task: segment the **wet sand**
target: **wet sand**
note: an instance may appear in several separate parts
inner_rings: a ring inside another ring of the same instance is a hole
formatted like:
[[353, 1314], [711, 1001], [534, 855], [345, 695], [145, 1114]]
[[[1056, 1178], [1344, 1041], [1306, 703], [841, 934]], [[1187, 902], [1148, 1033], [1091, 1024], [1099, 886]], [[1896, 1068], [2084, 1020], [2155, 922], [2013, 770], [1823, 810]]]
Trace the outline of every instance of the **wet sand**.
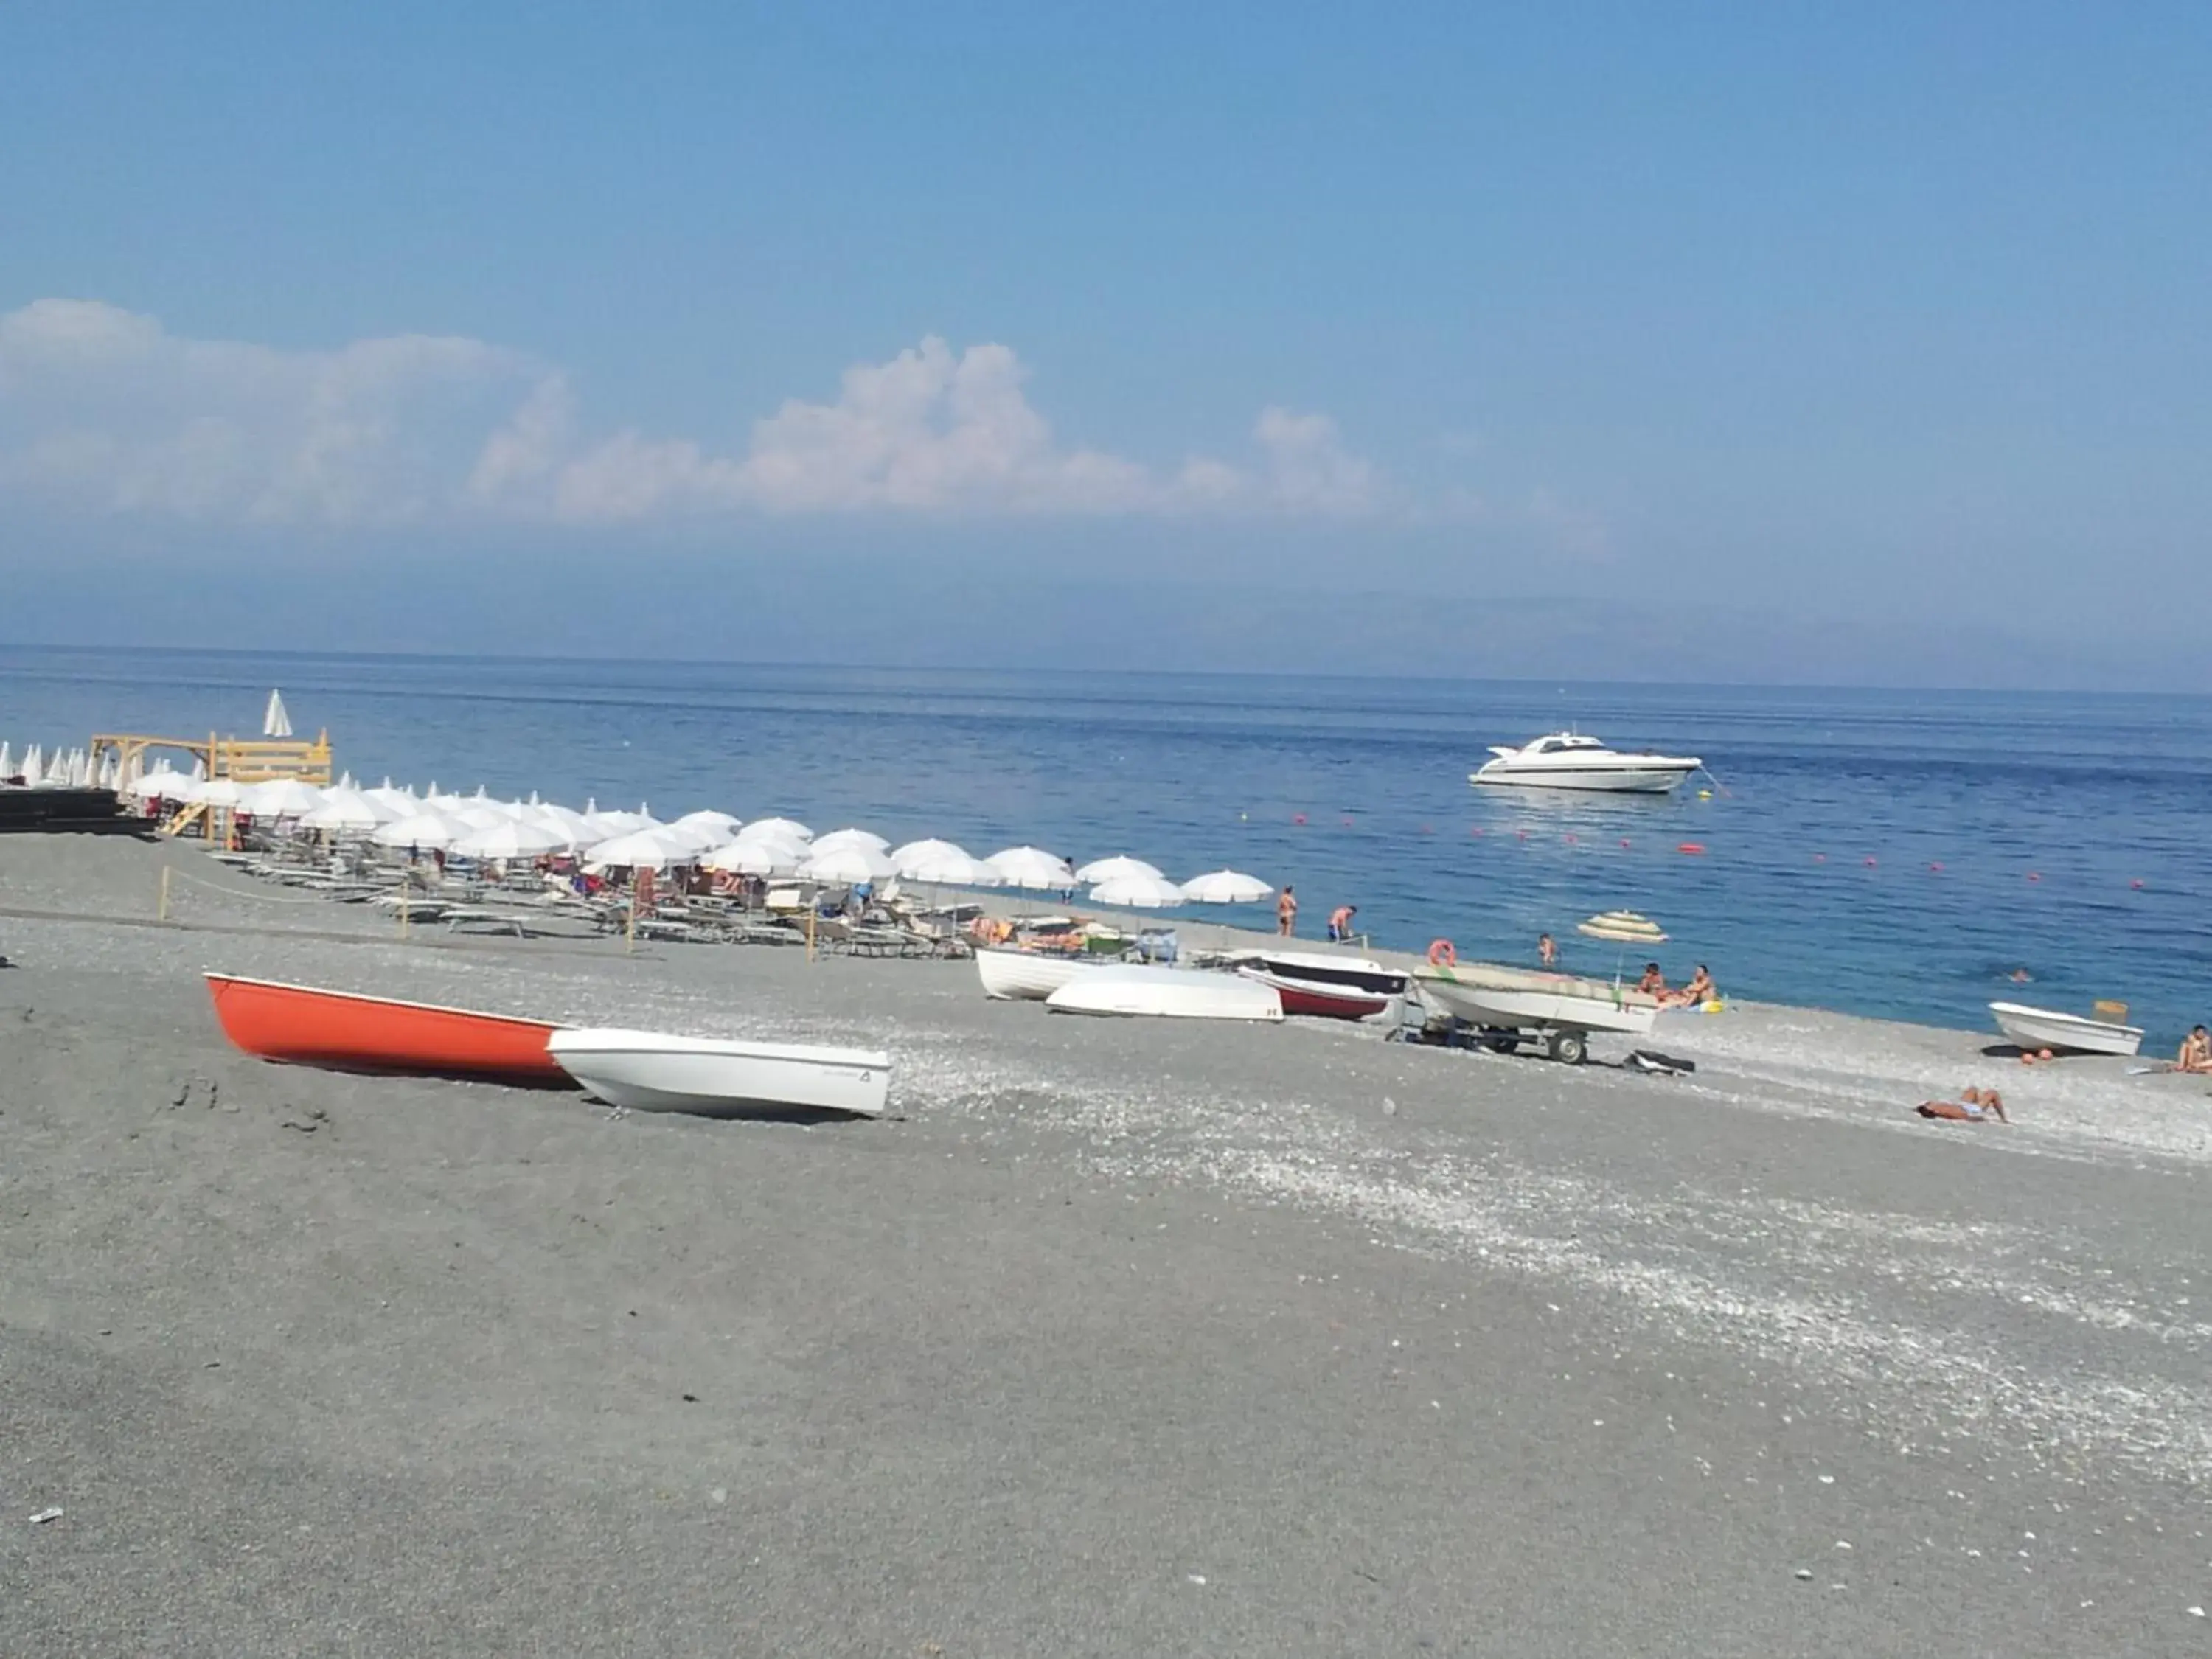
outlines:
[[[1701, 1061], [1688, 1079], [1383, 1043], [1372, 1030], [1297, 1023], [1265, 1030], [1082, 1021], [981, 998], [971, 964], [823, 960], [787, 950], [396, 937], [388, 921], [224, 877], [191, 848], [17, 837], [0, 843], [0, 1645], [8, 1653], [1755, 1654], [2203, 1652], [2211, 1600], [2211, 1105], [2203, 1084], [2091, 1060], [2030, 1071], [1982, 1054], [1990, 1038], [1772, 1007], [1667, 1016], [1654, 1045]], [[807, 1127], [611, 1115], [568, 1094], [270, 1067], [226, 1047], [198, 977], [203, 966], [518, 1012], [890, 1048], [895, 1120]], [[1973, 1080], [2005, 1087], [2014, 1127], [1923, 1124], [1909, 1105]], [[177, 926], [150, 926], [161, 861], [177, 866]]]

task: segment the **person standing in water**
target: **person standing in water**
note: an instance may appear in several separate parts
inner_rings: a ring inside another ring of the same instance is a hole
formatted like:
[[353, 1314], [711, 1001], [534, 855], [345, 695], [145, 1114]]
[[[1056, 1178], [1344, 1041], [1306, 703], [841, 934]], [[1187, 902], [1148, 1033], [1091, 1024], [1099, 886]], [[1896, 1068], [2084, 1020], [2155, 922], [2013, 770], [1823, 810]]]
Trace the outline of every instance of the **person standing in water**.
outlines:
[[1288, 938], [1293, 935], [1297, 904], [1292, 886], [1285, 885], [1281, 891], [1277, 902], [1279, 936]]
[[1547, 970], [1556, 967], [1558, 957], [1558, 948], [1553, 937], [1547, 932], [1539, 936], [1538, 951], [1541, 966]]
[[1328, 925], [1328, 937], [1331, 942], [1346, 942], [1352, 938], [1352, 919], [1356, 914], [1357, 907], [1349, 903], [1340, 905], [1329, 915]]

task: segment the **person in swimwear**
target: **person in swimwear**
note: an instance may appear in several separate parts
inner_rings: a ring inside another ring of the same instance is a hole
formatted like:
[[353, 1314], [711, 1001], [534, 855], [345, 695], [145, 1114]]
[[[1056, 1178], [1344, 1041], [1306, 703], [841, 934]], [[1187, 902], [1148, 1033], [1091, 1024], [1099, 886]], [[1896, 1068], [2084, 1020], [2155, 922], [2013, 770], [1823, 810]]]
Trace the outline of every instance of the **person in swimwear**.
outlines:
[[1555, 967], [1558, 957], [1558, 948], [1553, 937], [1547, 933], [1540, 934], [1538, 945], [1538, 951], [1541, 966], [1547, 970]]
[[1664, 1000], [1668, 997], [1668, 986], [1659, 964], [1655, 961], [1648, 963], [1637, 988], [1640, 991]]
[[1718, 998], [1717, 990], [1706, 966], [1701, 963], [1696, 969], [1692, 978], [1680, 991], [1667, 994], [1662, 1000], [1681, 1006], [1694, 1006]]
[[1348, 941], [1352, 937], [1352, 919], [1356, 914], [1357, 906], [1343, 903], [1330, 914], [1328, 924], [1328, 938], [1333, 942]]
[[1914, 1109], [1917, 1114], [1926, 1119], [1971, 1122], [1996, 1121], [2009, 1123], [1999, 1092], [1994, 1089], [1984, 1091], [1970, 1085], [1962, 1091], [1960, 1101], [1925, 1101]]
[[2179, 1049], [2172, 1070], [2188, 1073], [2212, 1073], [2212, 1035], [2204, 1024], [2199, 1024], [2193, 1028]]

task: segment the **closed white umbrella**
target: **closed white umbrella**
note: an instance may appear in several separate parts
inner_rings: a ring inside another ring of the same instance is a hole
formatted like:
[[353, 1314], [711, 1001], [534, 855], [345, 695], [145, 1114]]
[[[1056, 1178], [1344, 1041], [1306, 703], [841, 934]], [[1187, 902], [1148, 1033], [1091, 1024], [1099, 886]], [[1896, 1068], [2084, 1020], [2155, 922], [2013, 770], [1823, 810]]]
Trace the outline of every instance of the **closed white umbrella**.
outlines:
[[1077, 868], [1074, 873], [1079, 882], [1097, 884], [1126, 876], [1139, 876], [1158, 879], [1164, 874], [1158, 867], [1145, 861], [1124, 854], [1092, 861]]
[[998, 872], [1006, 885], [1036, 890], [1065, 890], [1078, 885], [1073, 869], [1059, 857], [1036, 847], [1024, 846], [1003, 849], [983, 860]]
[[565, 850], [565, 843], [557, 831], [522, 822], [511, 820], [492, 827], [476, 830], [453, 842], [452, 851], [469, 858], [505, 860]]
[[1182, 884], [1186, 899], [1195, 903], [1231, 905], [1262, 902], [1273, 895], [1274, 890], [1256, 878], [1229, 868], [1202, 875]]
[[282, 818], [300, 818], [322, 804], [323, 792], [298, 780], [286, 778], [246, 786], [240, 792], [240, 808], [258, 816]]
[[1115, 876], [1092, 887], [1088, 896], [1091, 902], [1115, 908], [1164, 908], [1181, 907], [1189, 902], [1181, 886], [1164, 877], [1131, 873]]
[[927, 885], [994, 888], [1004, 885], [1004, 878], [991, 866], [968, 854], [963, 849], [948, 844], [943, 850], [902, 858], [895, 854], [892, 860], [901, 878]]
[[26, 751], [21, 774], [26, 786], [36, 787], [43, 781], [45, 771], [40, 749], [38, 744], [33, 744]]
[[854, 884], [889, 879], [896, 872], [886, 853], [855, 843], [824, 851], [819, 851], [818, 847], [796, 872], [804, 879], [830, 884]]
[[443, 850], [470, 832], [467, 826], [458, 823], [448, 816], [417, 805], [419, 810], [377, 827], [369, 838], [378, 844], [390, 848]]
[[14, 775], [9, 744], [3, 741], [0, 741], [0, 779], [11, 778]]
[[294, 735], [293, 728], [279, 690], [272, 690], [264, 711], [264, 736], [270, 738], [289, 738]]
[[848, 827], [836, 830], [814, 839], [811, 844], [816, 852], [831, 852], [852, 847], [860, 847], [878, 854], [889, 854], [890, 844], [886, 838], [857, 828]]

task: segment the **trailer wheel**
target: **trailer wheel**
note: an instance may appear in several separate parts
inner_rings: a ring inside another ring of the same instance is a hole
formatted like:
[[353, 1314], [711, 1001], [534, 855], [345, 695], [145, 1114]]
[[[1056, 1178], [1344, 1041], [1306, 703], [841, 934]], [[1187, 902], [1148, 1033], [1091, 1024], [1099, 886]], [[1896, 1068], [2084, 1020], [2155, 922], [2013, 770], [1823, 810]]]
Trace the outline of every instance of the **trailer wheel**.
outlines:
[[1582, 1032], [1561, 1030], [1553, 1033], [1549, 1041], [1547, 1051], [1551, 1059], [1567, 1065], [1580, 1065], [1586, 1058], [1586, 1037]]

